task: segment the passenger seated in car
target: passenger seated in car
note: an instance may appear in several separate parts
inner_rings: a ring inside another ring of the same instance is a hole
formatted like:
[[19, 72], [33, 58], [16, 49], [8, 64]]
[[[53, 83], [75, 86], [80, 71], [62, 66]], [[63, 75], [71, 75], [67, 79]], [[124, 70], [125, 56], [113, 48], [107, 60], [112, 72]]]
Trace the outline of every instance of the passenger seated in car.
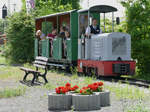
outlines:
[[65, 37], [66, 39], [70, 38], [70, 32], [69, 31], [65, 31]]
[[45, 39], [45, 34], [43, 34], [41, 30], [37, 30], [36, 34], [36, 38], [39, 40]]
[[57, 33], [57, 29], [54, 28], [52, 31], [52, 33], [48, 34], [47, 39], [51, 39], [52, 40], [56, 37]]
[[53, 41], [51, 41], [55, 38], [56, 38], [57, 33], [57, 29], [54, 28], [52, 31], [52, 33], [48, 34], [47, 39], [50, 39], [50, 57], [52, 57], [53, 47]]
[[102, 31], [99, 27], [99, 25], [97, 25], [97, 19], [93, 18], [92, 21], [92, 25], [91, 25], [87, 27], [85, 35], [87, 36], [87, 37], [92, 35], [93, 34], [98, 34], [102, 33]]
[[62, 26], [61, 28], [60, 26], [60, 32], [58, 36], [64, 38], [65, 36], [66, 27]]
[[67, 56], [67, 44], [66, 40], [70, 38], [70, 32], [69, 31], [65, 31], [65, 37], [63, 39], [63, 57], [66, 58]]

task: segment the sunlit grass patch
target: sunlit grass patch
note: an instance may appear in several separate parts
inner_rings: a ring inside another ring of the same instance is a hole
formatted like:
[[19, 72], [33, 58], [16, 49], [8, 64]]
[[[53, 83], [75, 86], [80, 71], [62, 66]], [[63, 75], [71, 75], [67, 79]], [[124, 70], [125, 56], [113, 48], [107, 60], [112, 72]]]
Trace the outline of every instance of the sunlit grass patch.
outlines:
[[44, 84], [44, 88], [46, 88], [48, 90], [52, 90], [56, 88], [56, 85], [53, 84], [49, 82], [49, 84], [48, 82], [45, 86]]
[[25, 94], [26, 90], [26, 88], [24, 87], [19, 87], [15, 88], [5, 88], [0, 90], [0, 98], [8, 98], [13, 97], [20, 96], [24, 94]]
[[142, 104], [136, 104], [138, 105], [128, 107], [125, 112], [150, 112], [150, 110], [146, 108], [147, 107]]
[[71, 77], [71, 79], [73, 79], [74, 80], [79, 78], [77, 74], [73, 74]]
[[149, 95], [143, 91], [145, 90], [140, 90], [140, 89], [130, 85], [126, 84], [126, 85], [117, 84], [115, 85], [105, 85], [105, 88], [109, 90], [114, 93], [116, 93], [114, 94], [118, 97], [116, 98], [123, 99], [143, 99], [147, 97]]
[[0, 67], [0, 79], [20, 79], [18, 78], [22, 77], [23, 72], [20, 71], [18, 67], [4, 66], [5, 67]]
[[0, 56], [0, 64], [7, 64], [6, 59], [4, 57]]

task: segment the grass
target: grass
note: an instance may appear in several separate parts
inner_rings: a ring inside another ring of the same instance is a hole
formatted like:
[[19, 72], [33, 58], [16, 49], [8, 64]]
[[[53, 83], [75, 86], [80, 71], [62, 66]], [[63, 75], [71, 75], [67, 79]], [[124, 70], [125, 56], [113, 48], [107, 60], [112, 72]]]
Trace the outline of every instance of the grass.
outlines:
[[[73, 84], [71, 85], [79, 85], [79, 83], [81, 87], [85, 86], [94, 82], [97, 79], [90, 77], [78, 77], [77, 73], [71, 76], [72, 77], [64, 75], [64, 73], [57, 74], [57, 72], [52, 71], [54, 72], [49, 71], [47, 75], [47, 77], [49, 81], [49, 83], [41, 87], [50, 90], [52, 90], [57, 87], [60, 86], [65, 85], [66, 82], [69, 82]], [[105, 85], [105, 88], [116, 94], [116, 95], [119, 99], [123, 98], [132, 99], [136, 99], [148, 97], [146, 96], [148, 95], [143, 92], [145, 91], [139, 90], [139, 88], [136, 88], [133, 86], [126, 85], [122, 87], [120, 83], [113, 85]], [[13, 79], [17, 81], [22, 79], [24, 72], [20, 71], [18, 67], [5, 66], [0, 68], [0, 78], [1, 80], [6, 79]], [[32, 68], [34, 67], [28, 64], [25, 64], [25, 67]], [[28, 77], [32, 77], [32, 74], [31, 76]]]
[[128, 107], [125, 112], [150, 112], [150, 110], [146, 108], [143, 104], [136, 104], [138, 105]]
[[6, 61], [4, 57], [0, 57], [0, 64], [6, 64]]
[[20, 96], [24, 94], [25, 94], [26, 88], [24, 87], [19, 87], [17, 88], [5, 88], [0, 90], [0, 98], [8, 98], [13, 97]]
[[24, 73], [23, 71], [22, 73], [21, 69], [20, 71], [18, 67], [6, 66], [2, 67], [4, 66], [0, 67], [0, 77], [1, 81], [3, 79], [13, 79], [17, 80], [21, 79]]
[[[71, 72], [72, 70], [73, 75], [65, 75], [65, 73], [60, 71], [56, 71], [52, 70], [53, 71], [48, 71], [47, 78], [49, 82], [48, 84], [41, 86], [36, 87], [39, 88], [43, 88], [49, 91], [49, 90], [53, 90], [57, 87], [60, 86], [64, 86], [66, 82], [70, 82], [73, 85], [79, 85], [82, 89], [82, 87], [97, 81], [95, 78], [91, 77], [84, 77], [86, 76], [80, 77], [78, 76], [76, 70], [72, 69]], [[104, 88], [110, 90], [111, 92], [111, 93], [115, 94], [116, 98], [118, 98], [118, 100], [126, 99], [129, 100], [137, 100], [141, 99], [144, 100], [149, 97], [150, 90], [149, 89], [149, 93], [146, 93], [142, 90], [133, 86], [127, 85], [129, 84], [122, 85], [121, 82], [116, 84], [117, 83], [112, 83], [111, 85], [103, 83], [105, 84]], [[0, 80], [13, 80], [17, 81], [17, 82], [23, 78], [24, 74], [25, 73], [20, 70], [19, 71], [19, 67], [7, 66], [4, 66], [0, 67]], [[6, 98], [18, 96], [22, 95], [25, 93], [26, 89], [25, 89], [21, 87], [17, 88], [6, 88], [2, 90], [0, 90], [0, 98]], [[136, 105], [134, 108], [138, 111], [133, 111], [130, 109], [127, 110], [127, 112], [141, 112], [137, 110], [142, 107]], [[29, 64], [25, 64], [24, 67], [35, 69], [34, 66], [33, 66]], [[0, 60], [4, 61], [5, 60], [0, 58]], [[33, 77], [32, 76], [29, 75], [29, 78]], [[148, 112], [146, 111], [140, 111], [143, 112]], [[43, 70], [39, 70], [42, 72], [43, 72]]]
[[113, 86], [111, 85], [112, 86], [108, 85], [105, 85], [105, 88], [109, 90], [114, 93], [116, 93], [114, 94], [118, 97], [116, 98], [123, 99], [133, 99], [131, 100], [138, 99], [143, 99], [149, 96], [148, 95], [148, 94], [145, 93], [144, 90], [139, 90], [141, 89], [134, 87], [136, 86], [132, 86], [127, 84], [123, 86], [121, 84], [117, 84]]

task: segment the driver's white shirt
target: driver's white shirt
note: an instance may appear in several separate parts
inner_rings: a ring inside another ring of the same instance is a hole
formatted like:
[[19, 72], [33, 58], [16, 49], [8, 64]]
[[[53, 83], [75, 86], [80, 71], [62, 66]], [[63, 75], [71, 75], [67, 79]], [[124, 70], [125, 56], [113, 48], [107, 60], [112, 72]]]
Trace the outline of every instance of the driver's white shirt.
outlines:
[[[91, 33], [91, 29], [89, 25], [86, 29], [86, 33], [84, 34], [90, 35]], [[103, 33], [102, 32], [101, 28], [99, 34]], [[93, 27], [95, 30], [97, 26], [93, 26]]]

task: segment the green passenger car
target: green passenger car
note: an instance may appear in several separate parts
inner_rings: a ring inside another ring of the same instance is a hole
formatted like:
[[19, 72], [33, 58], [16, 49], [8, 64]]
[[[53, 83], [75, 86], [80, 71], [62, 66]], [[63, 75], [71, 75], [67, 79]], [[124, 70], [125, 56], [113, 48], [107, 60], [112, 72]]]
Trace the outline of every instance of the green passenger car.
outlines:
[[[45, 36], [42, 37], [45, 39], [40, 40], [40, 43], [36, 38], [35, 41], [35, 56], [43, 56], [49, 58], [49, 65], [58, 66], [68, 66], [75, 65], [77, 64], [78, 48], [78, 15], [77, 10], [72, 10], [70, 11], [61, 13], [53, 14], [41, 17], [35, 19], [36, 23], [36, 31], [40, 29]], [[65, 40], [66, 46], [66, 55], [64, 58], [63, 53], [62, 43], [63, 39], [62, 38], [58, 36], [52, 41], [52, 45], [49, 44], [51, 44], [49, 39], [46, 39], [46, 36], [51, 32], [53, 28], [57, 28], [57, 33], [59, 33], [59, 30], [61, 26], [64, 26], [69, 29], [70, 34], [70, 38], [69, 38]]]

